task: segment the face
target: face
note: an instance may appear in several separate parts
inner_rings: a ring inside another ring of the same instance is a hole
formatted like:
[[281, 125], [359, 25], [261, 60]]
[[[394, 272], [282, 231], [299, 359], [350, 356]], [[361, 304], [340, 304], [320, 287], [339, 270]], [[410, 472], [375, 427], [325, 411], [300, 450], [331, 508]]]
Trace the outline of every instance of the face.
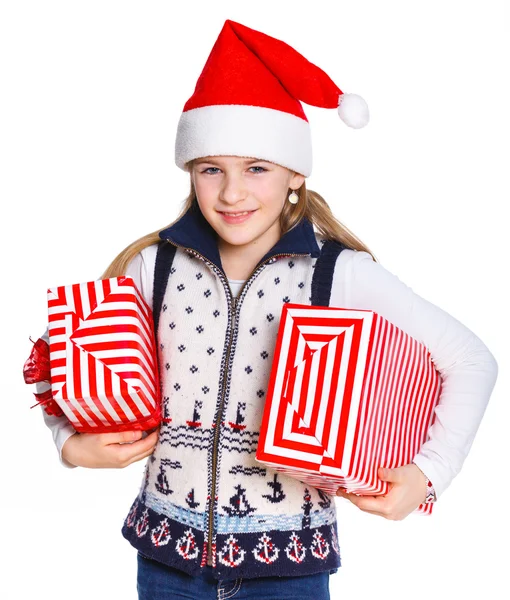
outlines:
[[[245, 248], [257, 246], [264, 254], [277, 242], [281, 235], [279, 221], [280, 215], [291, 189], [297, 189], [303, 184], [305, 177], [268, 161], [251, 158], [230, 156], [210, 156], [195, 160], [190, 172], [194, 184], [199, 206], [204, 216], [218, 234], [220, 249], [233, 251], [234, 247]], [[249, 213], [235, 217], [235, 213]]]

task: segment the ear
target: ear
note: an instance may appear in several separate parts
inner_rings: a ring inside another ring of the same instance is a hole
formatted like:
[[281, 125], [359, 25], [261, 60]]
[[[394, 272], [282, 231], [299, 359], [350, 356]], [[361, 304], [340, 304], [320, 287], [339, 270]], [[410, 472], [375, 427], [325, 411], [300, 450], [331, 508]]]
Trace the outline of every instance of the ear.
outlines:
[[296, 190], [302, 186], [306, 178], [302, 175], [298, 173], [294, 173], [289, 183], [289, 187], [295, 190]]

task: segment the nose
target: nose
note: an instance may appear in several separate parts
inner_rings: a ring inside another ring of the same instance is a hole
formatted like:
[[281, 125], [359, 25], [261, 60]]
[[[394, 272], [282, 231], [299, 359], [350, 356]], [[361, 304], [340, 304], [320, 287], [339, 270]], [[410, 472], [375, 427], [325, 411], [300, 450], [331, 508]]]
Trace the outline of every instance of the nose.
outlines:
[[227, 204], [235, 204], [246, 197], [247, 194], [246, 187], [243, 180], [242, 175], [232, 173], [225, 176], [223, 182], [220, 192], [220, 199]]

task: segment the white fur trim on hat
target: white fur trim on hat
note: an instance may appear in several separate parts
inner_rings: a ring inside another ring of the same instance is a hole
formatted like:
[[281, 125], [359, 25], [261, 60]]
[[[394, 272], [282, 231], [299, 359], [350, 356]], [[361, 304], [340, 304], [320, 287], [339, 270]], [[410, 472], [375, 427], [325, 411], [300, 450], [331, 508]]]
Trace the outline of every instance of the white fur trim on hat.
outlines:
[[178, 125], [175, 147], [175, 163], [179, 168], [186, 170], [185, 164], [190, 160], [207, 156], [240, 156], [257, 158], [273, 162], [308, 177], [312, 169], [312, 152], [311, 135], [309, 123], [301, 118], [286, 112], [264, 107], [245, 105], [210, 105], [182, 112]]

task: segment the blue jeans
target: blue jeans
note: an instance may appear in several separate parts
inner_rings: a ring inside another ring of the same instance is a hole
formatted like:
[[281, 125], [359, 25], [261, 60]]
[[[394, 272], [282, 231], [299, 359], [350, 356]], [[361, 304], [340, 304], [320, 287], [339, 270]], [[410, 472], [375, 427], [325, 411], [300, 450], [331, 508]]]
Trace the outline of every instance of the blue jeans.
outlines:
[[138, 567], [137, 578], [137, 588], [139, 600], [168, 600], [173, 599], [202, 600], [226, 600], [232, 598], [236, 600], [262, 600], [311, 600], [330, 600], [329, 587], [329, 571], [316, 574], [301, 576], [279, 577], [274, 576], [253, 579], [217, 580], [212, 577], [212, 567], [206, 566], [201, 576], [194, 577], [178, 570], [148, 558], [138, 553], [137, 558]]

